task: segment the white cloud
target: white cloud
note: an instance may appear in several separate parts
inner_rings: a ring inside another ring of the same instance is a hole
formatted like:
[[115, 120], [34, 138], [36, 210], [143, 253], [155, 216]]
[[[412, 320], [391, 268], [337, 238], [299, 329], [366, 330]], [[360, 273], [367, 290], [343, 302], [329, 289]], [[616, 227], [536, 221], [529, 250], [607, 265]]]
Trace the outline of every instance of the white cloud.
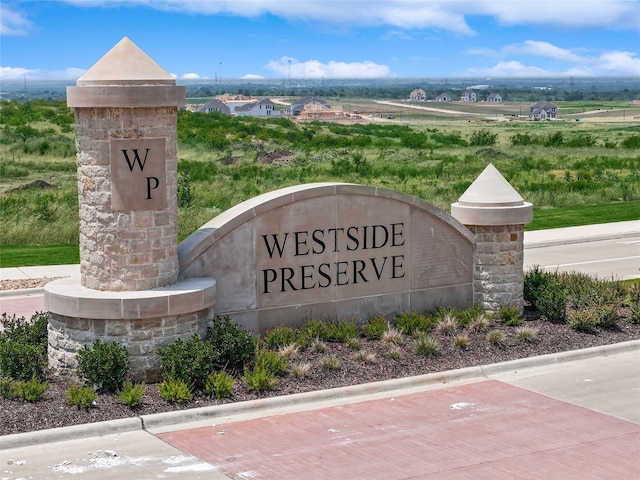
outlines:
[[77, 80], [87, 70], [76, 68], [68, 68], [64, 70], [53, 70], [29, 69], [18, 67], [6, 67], [0, 66], [0, 79], [7, 81], [10, 80], [21, 80], [25, 78], [33, 80], [57, 80], [66, 81]]
[[536, 56], [572, 63], [582, 63], [588, 60], [584, 57], [579, 56], [566, 49], [564, 49], [543, 41], [526, 40], [522, 45], [512, 45], [504, 47], [503, 50], [506, 53], [522, 54]]
[[577, 28], [604, 27], [640, 29], [640, 3], [636, 0], [559, 0], [514, 1], [488, 0], [474, 2], [478, 6], [474, 10], [475, 14], [494, 16], [502, 23], [508, 25], [529, 25], [534, 24], [563, 26]]
[[572, 61], [565, 61], [566, 66], [553, 69], [527, 65], [518, 60], [502, 61], [491, 67], [485, 68], [476, 68], [468, 69], [466, 74], [474, 76], [513, 77], [540, 77], [563, 76], [640, 76], [640, 58], [633, 52], [610, 51], [594, 57], [579, 56], [576, 58], [570, 57]]
[[28, 34], [33, 27], [32, 22], [21, 13], [12, 9], [9, 5], [3, 2], [0, 2], [0, 36], [23, 36]]
[[374, 63], [369, 61], [348, 63], [344, 62], [330, 61], [326, 64], [316, 60], [309, 60], [304, 62], [300, 62], [289, 57], [283, 57], [280, 59], [271, 61], [264, 67], [273, 71], [282, 77], [306, 78], [380, 78], [392, 76], [392, 72], [388, 66]]
[[354, 0], [348, 1], [326, 0], [221, 0], [214, 1], [201, 0], [64, 0], [78, 6], [115, 6], [141, 4], [156, 9], [208, 15], [223, 14], [247, 17], [256, 17], [268, 13], [285, 19], [359, 26], [386, 26], [404, 29], [417, 29], [434, 28], [467, 35], [474, 33], [466, 19], [471, 16], [481, 16], [494, 17], [500, 23], [510, 25], [550, 25], [577, 28], [607, 27], [640, 29], [640, 3], [636, 0], [538, 0], [534, 1], [474, 0]]
[[478, 76], [499, 77], [503, 78], [508, 77], [545, 77], [556, 76], [558, 74], [535, 66], [527, 66], [518, 61], [503, 61], [490, 68], [473, 68], [467, 70], [467, 75], [474, 76]]
[[182, 79], [199, 79], [201, 78], [199, 74], [195, 73], [187, 73], [182, 76]]
[[247, 74], [241, 77], [240, 78], [244, 80], [257, 80], [264, 79], [265, 77], [255, 74]]

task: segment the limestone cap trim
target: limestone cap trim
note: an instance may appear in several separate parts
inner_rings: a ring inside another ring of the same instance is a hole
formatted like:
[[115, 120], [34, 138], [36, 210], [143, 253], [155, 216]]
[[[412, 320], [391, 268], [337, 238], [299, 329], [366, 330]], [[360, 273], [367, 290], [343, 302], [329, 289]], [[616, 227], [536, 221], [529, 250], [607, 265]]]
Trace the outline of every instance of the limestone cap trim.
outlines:
[[51, 282], [44, 286], [45, 309], [52, 313], [72, 318], [115, 320], [130, 320], [167, 317], [191, 313], [209, 308], [216, 303], [216, 281], [212, 278], [192, 278], [167, 286], [154, 289], [138, 291], [122, 291], [118, 292], [94, 290], [81, 286], [79, 277], [70, 277]]
[[470, 186], [462, 195], [459, 200], [451, 205], [451, 215], [465, 225], [483, 225], [487, 226], [524, 224], [530, 222], [533, 217], [533, 207], [531, 203], [525, 201], [501, 174], [493, 164], [489, 164]]
[[67, 87], [67, 106], [72, 107], [136, 107], [183, 106], [185, 102], [186, 87], [173, 85], [123, 85], [119, 86], [95, 86]]
[[67, 103], [69, 107], [143, 107], [166, 106], [182, 106], [185, 102], [186, 86], [177, 86], [175, 78], [167, 72], [126, 36], [108, 52], [76, 81], [76, 87], [67, 87]]
[[178, 255], [181, 272], [212, 245], [244, 223], [276, 208], [310, 198], [334, 195], [355, 195], [381, 197], [397, 200], [429, 212], [445, 224], [450, 224], [463, 237], [470, 243], [475, 243], [475, 237], [460, 221], [423, 200], [415, 196], [383, 188], [355, 184], [328, 182], [320, 182], [286, 187], [257, 196], [239, 204], [225, 211], [198, 229], [178, 245]]
[[451, 204], [451, 215], [460, 222], [465, 225], [479, 225], [486, 226], [509, 225], [525, 224], [531, 221], [533, 217], [533, 205], [528, 202], [523, 202], [519, 205], [509, 206], [474, 206], [464, 205], [459, 202]]

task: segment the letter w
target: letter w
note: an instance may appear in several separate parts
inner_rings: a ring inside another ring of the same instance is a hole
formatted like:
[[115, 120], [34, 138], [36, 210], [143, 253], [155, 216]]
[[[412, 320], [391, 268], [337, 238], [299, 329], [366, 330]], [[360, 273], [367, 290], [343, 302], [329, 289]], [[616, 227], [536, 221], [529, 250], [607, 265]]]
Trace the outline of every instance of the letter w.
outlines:
[[144, 161], [141, 161], [139, 154], [137, 149], [132, 149], [133, 153], [133, 161], [131, 161], [128, 154], [128, 150], [124, 149], [123, 148], [122, 152], [129, 167], [132, 173], [136, 163], [137, 163], [141, 171], [143, 171], [148, 155], [149, 150], [148, 147], [145, 151]]
[[268, 235], [261, 235], [264, 241], [270, 258], [272, 258], [276, 248], [281, 259], [283, 254], [286, 241], [288, 236], [288, 232], [285, 232], [283, 240], [281, 245], [277, 234], [271, 234], [272, 242], [271, 246], [269, 242]]

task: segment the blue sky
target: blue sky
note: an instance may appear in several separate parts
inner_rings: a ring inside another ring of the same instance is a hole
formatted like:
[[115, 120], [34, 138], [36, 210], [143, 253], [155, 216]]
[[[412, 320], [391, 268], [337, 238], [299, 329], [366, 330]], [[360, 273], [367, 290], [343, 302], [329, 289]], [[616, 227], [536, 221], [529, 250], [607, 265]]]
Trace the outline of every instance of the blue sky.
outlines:
[[169, 73], [179, 78], [258, 79], [291, 79], [470, 77], [474, 78], [588, 76], [620, 76], [640, 78], [640, 0], [232, 0], [0, 0], [0, 80], [43, 79], [75, 80], [126, 35]]

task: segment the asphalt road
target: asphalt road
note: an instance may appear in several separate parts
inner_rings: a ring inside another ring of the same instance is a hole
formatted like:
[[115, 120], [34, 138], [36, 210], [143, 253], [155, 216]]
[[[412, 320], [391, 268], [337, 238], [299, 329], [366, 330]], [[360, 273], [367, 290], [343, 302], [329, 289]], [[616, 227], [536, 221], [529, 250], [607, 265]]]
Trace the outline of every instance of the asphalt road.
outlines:
[[537, 265], [548, 271], [572, 272], [577, 271], [604, 279], [615, 279], [622, 280], [636, 278], [640, 278], [640, 238], [622, 238], [615, 239], [529, 248], [525, 248], [524, 255], [524, 263], [525, 271], [532, 266]]

